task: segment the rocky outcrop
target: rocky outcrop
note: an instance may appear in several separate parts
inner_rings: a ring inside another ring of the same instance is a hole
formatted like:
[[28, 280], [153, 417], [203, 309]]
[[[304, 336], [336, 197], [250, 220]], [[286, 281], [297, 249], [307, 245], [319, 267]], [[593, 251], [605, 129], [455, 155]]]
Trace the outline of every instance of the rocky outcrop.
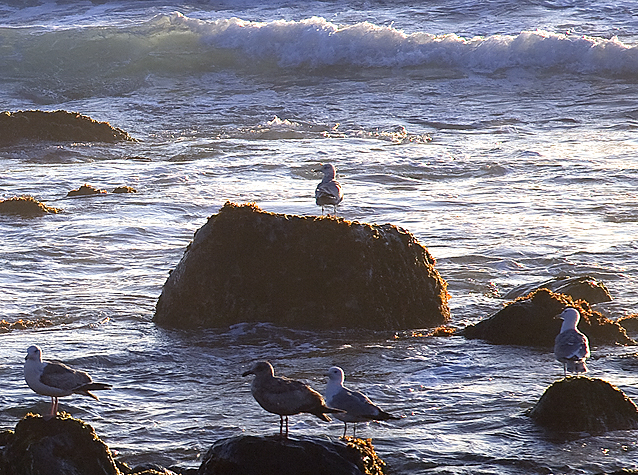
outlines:
[[606, 381], [584, 377], [569, 377], [554, 383], [548, 388], [534, 407], [527, 413], [536, 423], [550, 430], [561, 432], [577, 432], [600, 433], [615, 430], [628, 430], [638, 428], [638, 408], [623, 392]]
[[28, 111], [6, 112], [0, 113], [0, 145], [6, 145], [23, 140], [36, 140], [66, 142], [104, 142], [137, 141], [128, 134], [119, 128], [114, 128], [107, 122], [99, 122], [87, 116], [74, 112], [69, 112], [61, 110], [51, 112], [38, 110], [30, 110]]
[[372, 225], [326, 217], [306, 217], [267, 213], [252, 204], [242, 205], [226, 203], [224, 207], [196, 232], [194, 239], [165, 283], [156, 307], [154, 320], [159, 326], [176, 327], [219, 327], [244, 322], [270, 322], [286, 326], [314, 328], [365, 328], [383, 330], [395, 330], [436, 326], [447, 321], [449, 317], [447, 286], [434, 267], [435, 261], [429, 253], [409, 232], [391, 225]]
[[564, 276], [554, 278], [540, 283], [526, 284], [516, 287], [507, 293], [503, 298], [511, 300], [531, 293], [536, 290], [543, 288], [550, 290], [555, 293], [560, 293], [570, 296], [574, 301], [579, 300], [583, 300], [591, 304], [611, 301], [612, 299], [610, 294], [604, 283], [590, 276], [586, 276], [570, 277]]
[[625, 345], [636, 344], [634, 340], [628, 337], [624, 329], [617, 323], [592, 310], [588, 304], [582, 300], [574, 302], [571, 297], [561, 294], [556, 294], [546, 289], [540, 289], [528, 295], [518, 298], [490, 317], [476, 324], [467, 327], [459, 333], [470, 339], [482, 339], [495, 344], [504, 344], [543, 347], [553, 347], [556, 335], [560, 332], [561, 321], [554, 318], [566, 307], [571, 306], [579, 310], [581, 317], [578, 329], [588, 337], [592, 346], [617, 343]]
[[24, 217], [32, 217], [41, 216], [49, 213], [54, 214], [59, 213], [61, 209], [48, 206], [31, 196], [21, 196], [7, 199], [8, 200], [0, 200], [0, 214], [5, 214], [18, 215]]
[[66, 415], [61, 415], [46, 422], [41, 416], [27, 414], [16, 426], [14, 434], [10, 437], [0, 456], [0, 473], [7, 475], [66, 475], [70, 474], [81, 475], [120, 475], [109, 449], [97, 436], [92, 427], [79, 420]]
[[283, 439], [274, 436], [270, 437], [241, 436], [218, 441], [208, 451], [199, 469], [199, 475], [258, 475], [267, 474], [290, 475], [380, 475], [384, 473], [385, 465], [375, 452], [370, 442], [351, 438], [341, 441], [333, 441], [328, 439], [292, 438]]
[[107, 191], [102, 189], [97, 188], [91, 185], [85, 184], [76, 189], [72, 190], [67, 193], [67, 197], [80, 196], [87, 196], [102, 195], [107, 193]]

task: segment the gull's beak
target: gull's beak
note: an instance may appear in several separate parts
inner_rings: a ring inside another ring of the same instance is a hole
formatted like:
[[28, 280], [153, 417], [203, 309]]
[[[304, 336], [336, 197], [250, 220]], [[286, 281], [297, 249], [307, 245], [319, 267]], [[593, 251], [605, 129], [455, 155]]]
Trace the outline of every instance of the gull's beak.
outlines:
[[245, 372], [242, 375], [242, 377], [249, 376], [247, 375], [254, 374], [252, 370], [249, 370]]

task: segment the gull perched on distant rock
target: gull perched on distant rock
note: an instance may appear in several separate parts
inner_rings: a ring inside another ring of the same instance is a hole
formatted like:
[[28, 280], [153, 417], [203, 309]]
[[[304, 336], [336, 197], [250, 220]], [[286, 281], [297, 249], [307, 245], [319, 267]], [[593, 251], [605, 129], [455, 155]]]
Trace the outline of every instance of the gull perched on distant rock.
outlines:
[[[274, 375], [274, 370], [271, 364], [266, 361], [255, 362], [249, 371], [244, 372], [241, 376], [255, 375], [251, 387], [252, 394], [261, 407], [267, 411], [280, 416], [280, 436], [288, 437], [288, 416], [298, 414], [303, 412], [312, 414], [328, 423], [331, 419], [325, 413], [338, 413], [344, 411], [327, 407], [323, 398], [319, 393], [300, 381]], [[286, 428], [284, 435], [283, 431], [284, 418]]]
[[336, 217], [336, 208], [343, 198], [343, 193], [340, 185], [336, 180], [336, 168], [331, 164], [325, 164], [318, 170], [314, 170], [317, 172], [322, 172], [324, 175], [322, 180], [318, 185], [315, 192], [316, 204], [322, 207], [322, 214], [323, 216], [325, 206], [329, 205], [333, 206], [334, 213]]
[[112, 385], [93, 382], [91, 377], [85, 372], [73, 369], [61, 363], [42, 361], [42, 352], [38, 346], [29, 346], [24, 366], [24, 376], [29, 387], [38, 394], [51, 397], [51, 411], [44, 419], [51, 419], [57, 415], [58, 407], [58, 398], [75, 394], [86, 395], [98, 400], [97, 396], [88, 391], [97, 390], [106, 390], [111, 389]]
[[578, 373], [583, 372], [587, 372], [585, 361], [590, 355], [589, 345], [587, 337], [577, 329], [580, 316], [579, 312], [575, 308], [569, 307], [562, 311], [562, 313], [556, 317], [563, 320], [560, 333], [556, 336], [554, 351], [557, 360], [563, 363], [564, 369], [564, 376], [566, 377], [568, 371]]
[[356, 423], [374, 420], [380, 420], [399, 419], [399, 417], [394, 416], [382, 410], [377, 406], [366, 396], [360, 392], [344, 388], [343, 383], [345, 378], [343, 370], [335, 366], [330, 368], [327, 375], [329, 379], [326, 387], [325, 396], [327, 404], [332, 407], [346, 411], [345, 413], [335, 414], [336, 418], [344, 422], [344, 432], [343, 437], [346, 436], [348, 422], [354, 423], [354, 428], [353, 435], [356, 435]]

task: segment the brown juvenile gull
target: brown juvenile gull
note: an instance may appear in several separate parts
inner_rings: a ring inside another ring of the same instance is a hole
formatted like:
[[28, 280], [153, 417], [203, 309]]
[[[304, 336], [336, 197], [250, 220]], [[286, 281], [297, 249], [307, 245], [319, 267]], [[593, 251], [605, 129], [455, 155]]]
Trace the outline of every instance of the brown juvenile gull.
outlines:
[[334, 414], [336, 418], [344, 422], [344, 432], [343, 437], [346, 438], [347, 426], [348, 421], [354, 423], [353, 437], [356, 433], [356, 423], [374, 420], [378, 420], [401, 419], [382, 410], [361, 392], [344, 388], [343, 383], [345, 378], [343, 370], [335, 366], [330, 368], [327, 375], [329, 379], [326, 388], [325, 395], [327, 404], [331, 407], [344, 410], [345, 413]]
[[586, 336], [577, 329], [580, 316], [579, 312], [574, 308], [568, 307], [562, 311], [562, 313], [556, 317], [563, 320], [560, 333], [556, 336], [554, 351], [557, 360], [563, 363], [564, 369], [564, 376], [566, 377], [568, 371], [578, 373], [588, 371], [586, 366], [585, 361], [590, 355], [588, 340]]
[[[288, 416], [298, 414], [303, 412], [312, 414], [328, 423], [331, 419], [325, 413], [338, 413], [343, 411], [327, 407], [323, 398], [320, 394], [302, 382], [283, 377], [275, 376], [272, 365], [266, 361], [255, 362], [249, 371], [244, 372], [241, 376], [255, 375], [251, 387], [252, 394], [261, 407], [267, 411], [280, 416], [280, 436], [288, 437]], [[283, 431], [284, 417], [285, 419], [285, 435]]]
[[322, 181], [318, 185], [315, 192], [316, 204], [322, 207], [322, 216], [324, 213], [324, 208], [327, 204], [333, 206], [334, 214], [336, 217], [336, 206], [342, 201], [343, 197], [341, 186], [336, 180], [336, 172], [335, 167], [331, 164], [325, 164], [318, 170], [314, 170], [324, 174]]
[[93, 382], [91, 377], [85, 372], [73, 369], [61, 363], [55, 362], [43, 362], [41, 350], [38, 346], [30, 346], [27, 351], [27, 355], [25, 359], [24, 372], [25, 379], [29, 387], [38, 394], [51, 397], [51, 409], [49, 414], [43, 417], [48, 420], [57, 416], [58, 406], [58, 397], [68, 396], [72, 394], [86, 395], [98, 400], [97, 396], [88, 391], [97, 390], [106, 390], [111, 389], [112, 385]]

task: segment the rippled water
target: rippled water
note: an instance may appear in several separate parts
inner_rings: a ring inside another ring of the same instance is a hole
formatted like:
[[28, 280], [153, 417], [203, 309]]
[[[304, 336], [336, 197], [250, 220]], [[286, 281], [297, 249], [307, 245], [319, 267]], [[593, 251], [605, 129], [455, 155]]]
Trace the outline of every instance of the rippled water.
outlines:
[[[404, 416], [400, 421], [359, 426], [358, 434], [370, 438], [392, 473], [516, 474], [599, 473], [621, 467], [635, 468], [635, 430], [560, 439], [535, 427], [524, 414], [562, 372], [549, 349], [492, 346], [484, 342], [348, 330], [313, 332], [256, 324], [201, 331], [174, 331], [156, 328], [151, 321], [160, 289], [193, 235], [226, 201], [255, 202], [266, 211], [307, 215], [318, 213], [312, 197], [319, 176], [311, 171], [321, 162], [334, 162], [346, 195], [339, 214], [360, 222], [392, 223], [412, 231], [437, 259], [437, 268], [450, 287], [453, 326], [462, 327], [488, 316], [503, 306], [500, 296], [518, 284], [544, 280], [557, 275], [591, 275], [605, 281], [615, 299], [596, 308], [612, 318], [636, 312], [638, 192], [635, 22], [631, 3], [517, 2], [426, 2], [415, 7], [404, 2], [311, 2], [302, 7], [286, 2], [201, 2], [173, 5], [142, 1], [135, 4], [74, 2], [23, 5], [0, 2], [0, 101], [3, 109], [75, 110], [124, 129], [141, 141], [130, 145], [22, 143], [0, 149], [0, 198], [29, 194], [64, 212], [32, 220], [0, 215], [0, 320], [47, 320], [48, 327], [0, 333], [0, 427], [12, 428], [27, 411], [46, 411], [48, 400], [29, 391], [21, 372], [27, 346], [40, 344], [45, 355], [88, 370], [96, 379], [115, 385], [96, 402], [81, 397], [63, 398], [61, 408], [89, 422], [124, 461], [196, 467], [212, 442], [230, 435], [276, 433], [278, 418], [261, 410], [249, 394], [249, 379], [239, 376], [254, 359], [268, 358], [280, 374], [302, 379], [323, 392], [328, 367], [339, 364], [346, 372], [346, 383], [363, 391], [387, 411]], [[630, 348], [594, 347], [590, 375], [608, 380], [635, 399], [637, 379]], [[343, 425], [298, 415], [291, 418], [291, 433], [340, 436]], [[68, 198], [65, 193], [85, 183], [109, 190], [124, 184], [138, 189], [137, 194]]]

